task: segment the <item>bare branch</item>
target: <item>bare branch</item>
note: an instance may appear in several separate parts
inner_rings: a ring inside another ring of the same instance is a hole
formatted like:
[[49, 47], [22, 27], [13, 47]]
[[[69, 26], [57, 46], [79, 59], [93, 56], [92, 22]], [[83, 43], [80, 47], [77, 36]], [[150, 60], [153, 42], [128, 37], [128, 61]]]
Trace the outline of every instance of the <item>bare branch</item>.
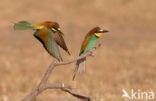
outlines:
[[101, 46], [101, 43], [100, 43], [90, 51], [84, 55], [78, 57], [78, 58], [65, 62], [60, 62], [56, 63], [56, 66], [63, 65], [67, 65], [75, 62], [84, 58], [86, 58], [90, 56], [92, 56], [92, 52], [94, 51]]
[[39, 85], [40, 86], [41, 86], [43, 82], [44, 84], [47, 83], [49, 77], [51, 73], [55, 67], [55, 61], [52, 61], [48, 67], [48, 68], [45, 73], [44, 76], [43, 76], [41, 81]]
[[81, 94], [79, 94], [75, 92], [70, 89], [66, 88], [61, 89], [66, 92], [67, 92], [73, 96], [74, 96], [79, 99], [87, 101], [91, 101], [93, 100], [89, 97]]
[[51, 62], [43, 76], [40, 82], [36, 88], [31, 91], [32, 92], [28, 94], [22, 101], [37, 101], [36, 99], [39, 94], [48, 89], [59, 89], [70, 94], [75, 97], [79, 99], [85, 101], [83, 100], [87, 101], [91, 101], [93, 100], [89, 97], [85, 96], [81, 94], [79, 94], [73, 91], [71, 87], [63, 84], [64, 83], [54, 84], [50, 84], [47, 82], [49, 77], [51, 73], [54, 69], [55, 67], [63, 65], [67, 65], [73, 63], [74, 63], [79, 60], [85, 58], [86, 58], [90, 56], [92, 56], [92, 52], [94, 51], [102, 45], [100, 44], [98, 45], [91, 50], [91, 51], [84, 55], [78, 57], [78, 58], [65, 62], [57, 62], [55, 61]]
[[91, 98], [77, 93], [78, 92], [74, 92], [70, 86], [67, 86], [63, 84], [55, 84], [57, 85], [52, 84], [48, 84], [43, 88], [46, 89], [61, 89], [61, 90], [70, 94], [73, 96], [77, 97], [79, 99], [88, 101], [92, 101]]

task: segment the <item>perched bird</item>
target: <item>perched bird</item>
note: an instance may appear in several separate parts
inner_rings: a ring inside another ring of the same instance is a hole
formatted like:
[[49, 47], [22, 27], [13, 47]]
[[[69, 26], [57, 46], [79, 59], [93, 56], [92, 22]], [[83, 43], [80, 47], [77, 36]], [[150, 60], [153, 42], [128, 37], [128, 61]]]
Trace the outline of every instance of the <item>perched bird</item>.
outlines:
[[[83, 55], [92, 50], [96, 44], [97, 40], [101, 37], [103, 33], [108, 32], [108, 30], [104, 30], [98, 27], [94, 27], [96, 28], [91, 29], [87, 34], [84, 39], [83, 43], [82, 43], [80, 51], [79, 56]], [[80, 73], [85, 70], [85, 64], [86, 58], [83, 58], [79, 60], [76, 62], [76, 67], [74, 72], [73, 81], [75, 78], [77, 73]]]
[[49, 54], [54, 57], [59, 61], [63, 61], [63, 60], [60, 53], [58, 46], [59, 46], [63, 49], [70, 55], [70, 53], [67, 47], [63, 37], [63, 33], [61, 32], [59, 24], [56, 22], [49, 21], [45, 21], [41, 23], [37, 24], [33, 24], [26, 21], [21, 21], [17, 23], [15, 23], [14, 28], [14, 29], [18, 29], [25, 30], [30, 29], [35, 30], [34, 37], [38, 39], [42, 44]]

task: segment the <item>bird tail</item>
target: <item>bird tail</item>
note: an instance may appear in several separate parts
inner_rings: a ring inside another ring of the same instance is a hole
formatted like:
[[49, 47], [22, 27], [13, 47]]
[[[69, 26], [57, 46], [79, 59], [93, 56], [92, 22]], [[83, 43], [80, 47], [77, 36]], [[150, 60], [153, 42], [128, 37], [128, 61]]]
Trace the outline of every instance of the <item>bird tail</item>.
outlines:
[[21, 21], [14, 24], [14, 29], [17, 30], [27, 30], [34, 29], [33, 26], [33, 24], [29, 22], [25, 21]]
[[86, 58], [85, 58], [78, 60], [76, 63], [76, 67], [74, 71], [74, 73], [73, 80], [74, 80], [77, 74], [78, 72], [78, 74], [84, 72], [85, 70], [85, 66]]

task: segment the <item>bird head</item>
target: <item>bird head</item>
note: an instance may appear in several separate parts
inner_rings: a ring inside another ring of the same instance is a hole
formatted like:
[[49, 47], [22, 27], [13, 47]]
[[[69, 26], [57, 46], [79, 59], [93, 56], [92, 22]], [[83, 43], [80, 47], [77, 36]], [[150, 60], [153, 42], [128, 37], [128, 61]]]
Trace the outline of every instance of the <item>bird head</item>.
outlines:
[[101, 37], [103, 33], [110, 32], [107, 30], [102, 29], [99, 27], [95, 27], [93, 30], [94, 35], [98, 38], [100, 38]]
[[51, 27], [58, 29], [60, 28], [59, 24], [57, 22], [49, 21], [45, 21], [41, 23], [40, 24], [50, 28], [53, 28]]
[[52, 29], [52, 31], [60, 30], [60, 27], [58, 23], [56, 22], [49, 21], [45, 21], [38, 24], [35, 24], [33, 25], [34, 29], [39, 29], [48, 28]]

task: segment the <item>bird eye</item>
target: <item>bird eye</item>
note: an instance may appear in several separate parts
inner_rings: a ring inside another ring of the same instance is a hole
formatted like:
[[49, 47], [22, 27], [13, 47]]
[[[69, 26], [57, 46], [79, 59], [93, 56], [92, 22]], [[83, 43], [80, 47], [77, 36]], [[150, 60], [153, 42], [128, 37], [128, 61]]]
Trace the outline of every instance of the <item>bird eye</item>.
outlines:
[[58, 31], [54, 28], [52, 28], [50, 29], [54, 32]]

